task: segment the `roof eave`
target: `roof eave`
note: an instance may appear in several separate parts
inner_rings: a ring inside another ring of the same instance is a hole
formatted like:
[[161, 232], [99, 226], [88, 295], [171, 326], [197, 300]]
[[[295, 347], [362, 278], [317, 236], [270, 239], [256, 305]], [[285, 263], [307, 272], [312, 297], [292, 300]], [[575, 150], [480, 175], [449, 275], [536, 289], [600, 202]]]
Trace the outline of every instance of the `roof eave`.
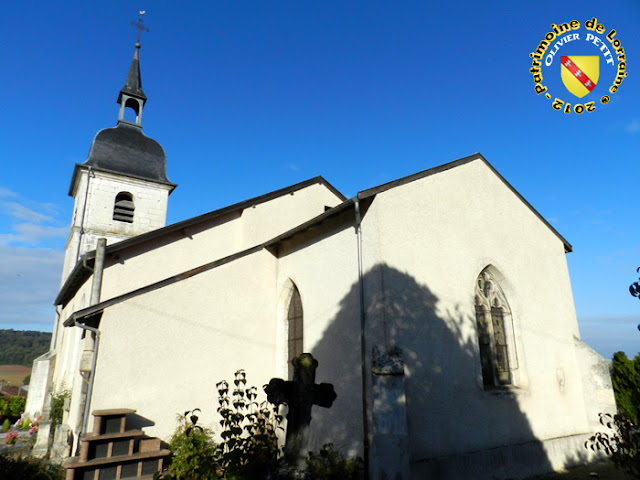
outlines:
[[100, 167], [97, 167], [84, 164], [75, 164], [68, 195], [73, 197], [74, 187], [77, 180], [78, 171], [82, 169], [107, 173], [130, 178], [167, 186], [169, 187], [169, 193], [172, 193], [173, 191], [178, 185], [168, 181], [153, 179], [128, 173], [124, 173], [111, 170]]

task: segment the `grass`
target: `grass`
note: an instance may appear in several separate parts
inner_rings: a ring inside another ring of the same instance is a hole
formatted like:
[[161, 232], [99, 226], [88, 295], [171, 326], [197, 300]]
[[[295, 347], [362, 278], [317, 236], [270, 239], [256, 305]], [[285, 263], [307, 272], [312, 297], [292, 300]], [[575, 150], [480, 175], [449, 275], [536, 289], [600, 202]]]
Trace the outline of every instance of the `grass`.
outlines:
[[598, 473], [598, 480], [632, 480], [634, 478], [617, 469], [611, 462], [605, 461], [572, 468], [566, 471], [543, 475], [534, 477], [528, 480], [590, 480], [590, 473]]
[[0, 365], [0, 379], [3, 380], [13, 386], [23, 386], [23, 380], [26, 376], [31, 374], [31, 367], [28, 367], [20, 365]]

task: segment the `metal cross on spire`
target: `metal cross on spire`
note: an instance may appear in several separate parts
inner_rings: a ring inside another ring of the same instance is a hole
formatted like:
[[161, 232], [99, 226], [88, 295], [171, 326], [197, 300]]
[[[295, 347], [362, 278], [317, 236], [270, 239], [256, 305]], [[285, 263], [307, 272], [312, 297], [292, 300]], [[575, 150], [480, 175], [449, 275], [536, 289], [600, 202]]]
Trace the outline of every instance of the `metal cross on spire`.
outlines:
[[137, 22], [131, 22], [129, 23], [137, 29], [137, 40], [136, 45], [138, 46], [140, 44], [140, 40], [141, 32], [144, 31], [149, 32], [149, 29], [143, 25], [143, 15], [147, 12], [145, 11], [139, 11], [140, 16]]

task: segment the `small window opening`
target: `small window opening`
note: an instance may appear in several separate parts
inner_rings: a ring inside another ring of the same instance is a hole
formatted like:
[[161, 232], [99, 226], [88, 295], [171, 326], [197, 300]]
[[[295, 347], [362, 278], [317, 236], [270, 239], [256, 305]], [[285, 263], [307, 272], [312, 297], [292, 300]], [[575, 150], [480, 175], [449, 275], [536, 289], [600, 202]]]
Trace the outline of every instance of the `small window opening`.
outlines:
[[132, 98], [128, 98], [125, 102], [125, 108], [133, 110], [134, 113], [135, 111], [135, 115], [139, 115], [140, 104], [137, 100]]
[[119, 192], [115, 199], [113, 218], [114, 220], [129, 223], [133, 223], [134, 213], [135, 208], [134, 207], [133, 198], [131, 194], [127, 192]]
[[142, 102], [135, 98], [129, 97], [123, 94], [121, 100], [120, 98], [119, 103], [121, 103], [118, 121], [122, 120], [131, 123], [135, 124], [140, 125], [142, 109]]
[[137, 118], [137, 114], [135, 110], [132, 108], [127, 107], [124, 109], [123, 116], [123, 120], [124, 120], [131, 123], [136, 123]]

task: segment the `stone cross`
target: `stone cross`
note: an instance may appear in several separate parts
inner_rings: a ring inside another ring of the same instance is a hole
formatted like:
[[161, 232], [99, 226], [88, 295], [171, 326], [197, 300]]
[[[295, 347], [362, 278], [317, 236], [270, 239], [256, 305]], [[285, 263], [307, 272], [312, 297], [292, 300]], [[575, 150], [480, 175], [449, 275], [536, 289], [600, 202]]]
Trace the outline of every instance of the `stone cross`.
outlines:
[[311, 354], [304, 353], [292, 360], [294, 370], [293, 381], [288, 381], [278, 378], [273, 378], [264, 388], [268, 400], [276, 405], [284, 403], [288, 405], [285, 457], [288, 463], [301, 469], [305, 467], [309, 436], [309, 428], [311, 420], [311, 410], [313, 405], [318, 405], [326, 408], [330, 408], [337, 396], [332, 385], [327, 383], [315, 384], [315, 374], [318, 363]]

